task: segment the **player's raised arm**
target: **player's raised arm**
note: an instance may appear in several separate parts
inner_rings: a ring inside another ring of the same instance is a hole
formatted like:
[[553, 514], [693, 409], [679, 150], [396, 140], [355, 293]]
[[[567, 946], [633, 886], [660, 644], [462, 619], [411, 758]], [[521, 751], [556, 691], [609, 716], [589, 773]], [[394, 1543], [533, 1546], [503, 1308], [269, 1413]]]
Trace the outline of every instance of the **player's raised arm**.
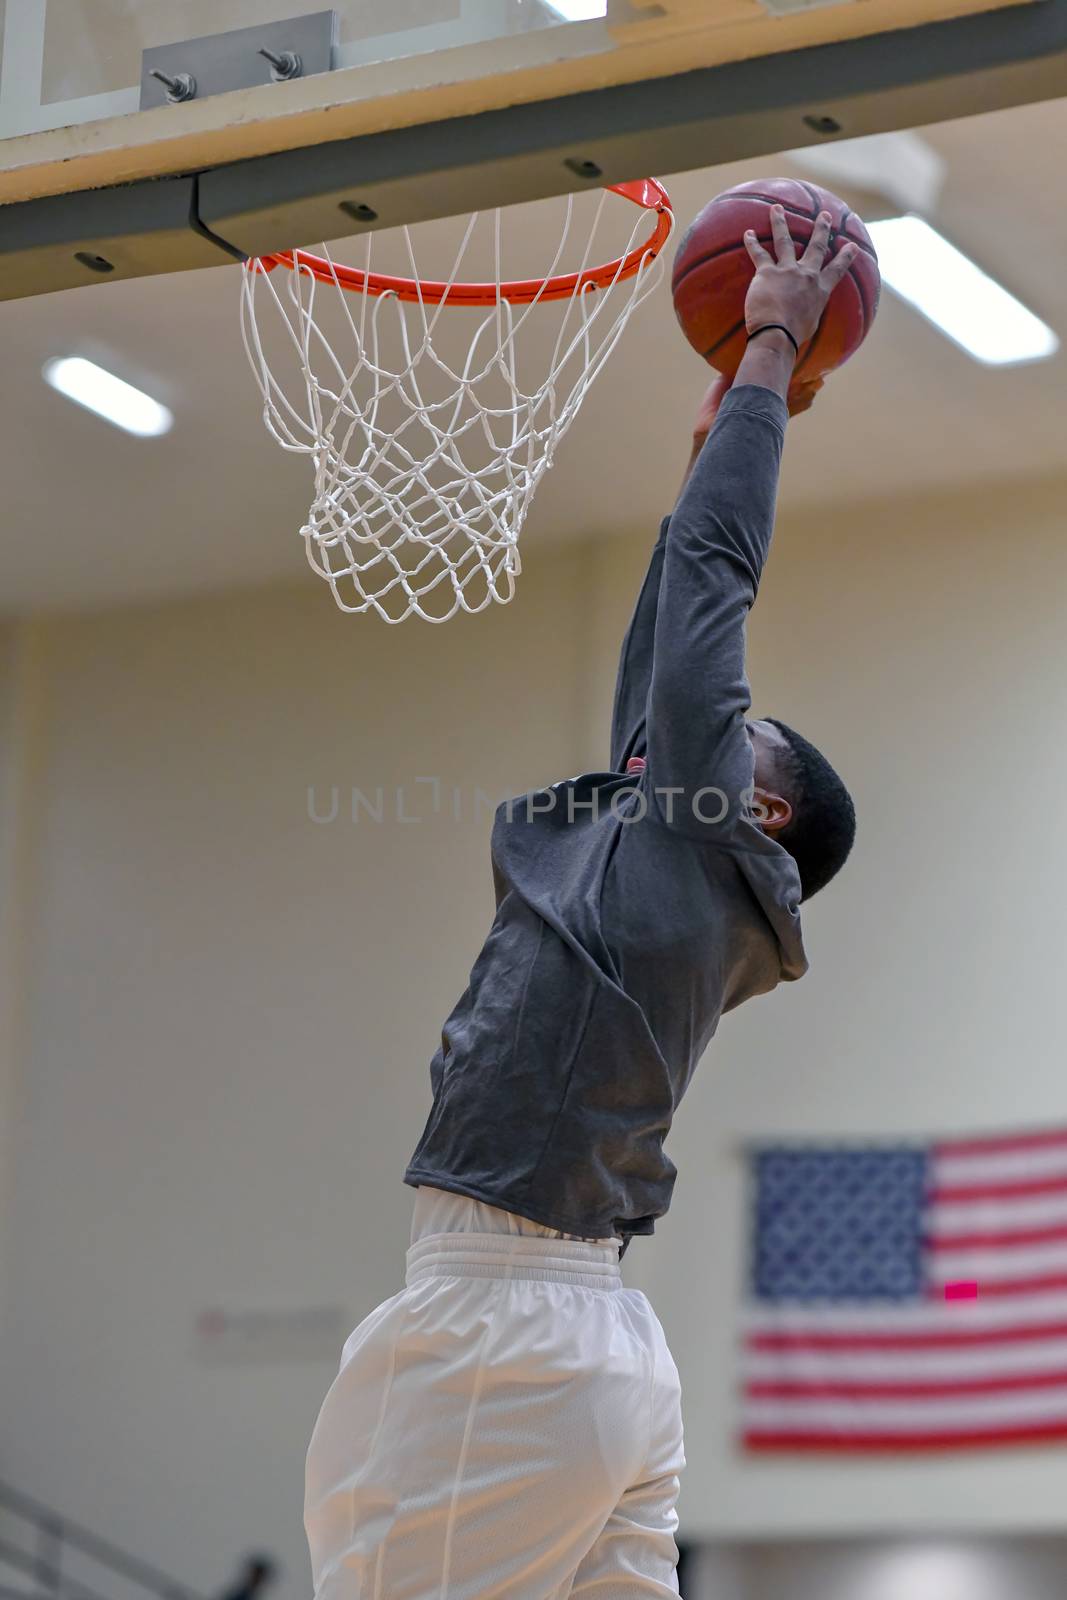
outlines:
[[[654, 650], [654, 635], [668, 518], [664, 518], [622, 647], [616, 681], [611, 736], [610, 770], [623, 771], [631, 756], [645, 757], [647, 746], [647, 711]], [[720, 404], [731, 387], [731, 379], [719, 375], [713, 381], [704, 395], [695, 420], [690, 455], [678, 493], [680, 500], [716, 418]], [[820, 375], [791, 385], [787, 402], [790, 416], [809, 410], [824, 381]]]
[[[653, 791], [679, 790], [659, 808], [678, 828], [698, 833], [736, 814], [752, 775], [752, 755], [743, 721], [751, 701], [745, 668], [745, 621], [757, 592], [772, 533], [790, 384], [798, 349], [815, 334], [829, 295], [851, 265], [855, 247], [847, 245], [824, 267], [831, 218], [821, 212], [807, 247], [799, 260], [781, 207], [771, 211], [775, 255], [762, 248], [751, 231], [744, 241], [756, 269], [744, 306], [749, 346], [670, 521], [663, 558], [648, 713], [649, 770]], [[701, 790], [719, 790], [725, 799], [710, 795], [697, 800]]]
[[[621, 650], [616, 683], [612, 721], [610, 766], [612, 771], [623, 771], [630, 757], [646, 755], [646, 720], [654, 650], [654, 635], [665, 544], [669, 518], [664, 518]], [[691, 455], [679, 492], [680, 497], [715, 420], [718, 407], [730, 386], [730, 380], [720, 376], [710, 386], [702, 402], [695, 422]]]

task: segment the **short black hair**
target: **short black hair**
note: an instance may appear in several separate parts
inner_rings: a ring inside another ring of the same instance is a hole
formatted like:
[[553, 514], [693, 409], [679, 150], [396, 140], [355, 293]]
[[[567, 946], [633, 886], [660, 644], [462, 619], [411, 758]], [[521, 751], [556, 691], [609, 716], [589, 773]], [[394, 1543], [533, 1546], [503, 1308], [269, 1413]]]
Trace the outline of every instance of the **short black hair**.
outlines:
[[245, 1569], [248, 1574], [256, 1573], [265, 1578], [274, 1576], [276, 1572], [276, 1563], [270, 1555], [264, 1553], [252, 1552], [245, 1559]]
[[795, 859], [801, 880], [801, 900], [808, 900], [828, 883], [842, 867], [852, 848], [856, 829], [855, 809], [850, 794], [839, 776], [820, 751], [801, 735], [777, 719], [767, 718], [783, 736], [788, 746], [788, 753], [781, 761], [794, 814], [789, 824], [774, 835], [777, 840]]

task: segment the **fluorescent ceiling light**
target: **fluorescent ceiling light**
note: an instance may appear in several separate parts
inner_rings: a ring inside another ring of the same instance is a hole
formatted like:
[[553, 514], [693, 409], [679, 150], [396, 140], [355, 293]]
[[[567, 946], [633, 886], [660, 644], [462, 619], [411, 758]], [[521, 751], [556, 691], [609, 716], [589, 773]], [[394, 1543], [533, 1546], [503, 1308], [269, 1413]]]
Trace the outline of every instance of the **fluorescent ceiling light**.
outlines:
[[544, 0], [548, 7], [565, 21], [578, 21], [602, 18], [607, 17], [607, 0]]
[[990, 365], [1005, 365], [1039, 360], [1052, 355], [1059, 346], [1057, 334], [920, 217], [907, 215], [867, 225], [877, 250], [881, 272], [888, 285], [977, 360]]
[[43, 377], [56, 390], [127, 432], [144, 437], [158, 436], [169, 431], [174, 419], [171, 411], [143, 392], [91, 361], [81, 357], [65, 357], [48, 361], [43, 368]]

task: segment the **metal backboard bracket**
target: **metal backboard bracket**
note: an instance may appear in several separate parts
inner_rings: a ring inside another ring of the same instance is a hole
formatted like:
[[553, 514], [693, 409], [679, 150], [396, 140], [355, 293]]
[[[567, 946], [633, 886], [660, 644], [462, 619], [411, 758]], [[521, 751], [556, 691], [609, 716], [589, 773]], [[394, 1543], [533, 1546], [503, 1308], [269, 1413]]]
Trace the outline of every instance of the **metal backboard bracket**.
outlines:
[[337, 29], [336, 12], [324, 11], [279, 22], [267, 23], [151, 48], [143, 51], [140, 93], [140, 110], [276, 82], [282, 82], [331, 70]]

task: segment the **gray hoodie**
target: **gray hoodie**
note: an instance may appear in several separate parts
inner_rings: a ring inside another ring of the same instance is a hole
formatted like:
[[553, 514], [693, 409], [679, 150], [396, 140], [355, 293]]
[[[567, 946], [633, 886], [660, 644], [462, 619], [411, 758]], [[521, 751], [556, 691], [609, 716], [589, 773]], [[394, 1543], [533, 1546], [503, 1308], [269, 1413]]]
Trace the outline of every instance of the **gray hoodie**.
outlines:
[[773, 391], [750, 385], [730, 390], [673, 515], [664, 522], [622, 651], [614, 708], [610, 770], [567, 780], [498, 807], [492, 835], [496, 917], [431, 1064], [433, 1108], [404, 1180], [461, 1193], [565, 1232], [589, 1237], [646, 1235], [668, 1208], [677, 1171], [662, 1148], [675, 1111], [723, 1012], [806, 971], [799, 919], [800, 882], [792, 857], [751, 818], [753, 752], [744, 721], [751, 700], [745, 671], [745, 618], [754, 600], [771, 538], [787, 409]]

